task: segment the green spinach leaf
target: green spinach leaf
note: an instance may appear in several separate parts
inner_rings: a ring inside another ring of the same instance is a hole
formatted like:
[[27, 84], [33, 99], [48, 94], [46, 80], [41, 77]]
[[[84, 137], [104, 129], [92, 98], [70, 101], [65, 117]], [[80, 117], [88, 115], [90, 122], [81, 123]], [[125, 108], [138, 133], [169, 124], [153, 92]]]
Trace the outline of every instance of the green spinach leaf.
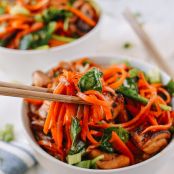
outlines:
[[172, 80], [171, 79], [165, 87], [170, 94], [171, 95], [173, 95], [174, 93], [174, 81]]
[[21, 39], [19, 49], [24, 50], [30, 49], [34, 49], [44, 45], [48, 45], [48, 41], [49, 41], [51, 37], [53, 32], [54, 32], [56, 27], [56, 23], [54, 22], [50, 22], [46, 27], [36, 32], [31, 33], [25, 36]]
[[71, 129], [70, 130], [71, 132], [72, 144], [74, 144], [76, 140], [79, 133], [80, 133], [81, 129], [78, 119], [73, 117], [71, 125]]
[[78, 141], [77, 138], [81, 130], [80, 123], [79, 125], [79, 120], [77, 118], [73, 117], [70, 130], [71, 131], [72, 145], [70, 150], [69, 153], [71, 155], [75, 154], [79, 152], [85, 147], [85, 143], [82, 141]]
[[87, 91], [90, 90], [95, 90], [101, 92], [102, 90], [102, 83], [100, 79], [102, 77], [102, 73], [98, 70], [100, 69], [94, 68], [93, 68], [87, 72], [84, 76], [82, 76], [78, 83], [78, 87], [80, 88], [81, 92]]
[[57, 21], [59, 19], [65, 20], [66, 18], [72, 16], [72, 13], [68, 11], [64, 10], [59, 10], [55, 8], [50, 8], [46, 10], [43, 12], [43, 13], [42, 17], [44, 22], [48, 22], [47, 23], [51, 21]]

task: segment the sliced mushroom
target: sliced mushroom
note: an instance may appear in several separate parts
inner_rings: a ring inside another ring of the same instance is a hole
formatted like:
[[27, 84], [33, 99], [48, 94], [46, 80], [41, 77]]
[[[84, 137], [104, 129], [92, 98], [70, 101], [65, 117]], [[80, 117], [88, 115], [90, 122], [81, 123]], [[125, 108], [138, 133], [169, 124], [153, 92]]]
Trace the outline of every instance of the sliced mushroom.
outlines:
[[143, 134], [135, 132], [132, 137], [133, 137], [134, 142], [135, 142], [140, 149], [144, 152], [149, 155], [151, 155], [156, 153], [163, 149], [168, 143], [169, 138], [170, 140], [171, 135], [169, 131], [158, 131], [160, 132], [150, 133]]
[[[81, 8], [82, 9], [80, 9], [83, 14], [88, 17], [88, 18], [93, 19], [95, 15], [95, 13], [92, 7], [89, 3], [84, 3]], [[93, 28], [81, 20], [78, 20], [77, 25], [78, 29], [82, 32], [87, 32], [91, 30], [89, 29]]]
[[112, 169], [124, 167], [129, 165], [130, 164], [130, 160], [127, 156], [121, 155], [119, 155], [112, 153], [113, 154], [109, 153], [103, 152], [97, 149], [91, 149], [91, 151], [89, 153], [89, 157], [92, 159], [100, 155], [104, 155], [104, 159], [100, 161], [99, 161], [96, 163], [98, 168], [103, 169]]
[[33, 74], [33, 85], [40, 87], [44, 87], [48, 85], [49, 84], [51, 80], [50, 79], [47, 75], [48, 74], [43, 73], [45, 72], [39, 71], [35, 71]]

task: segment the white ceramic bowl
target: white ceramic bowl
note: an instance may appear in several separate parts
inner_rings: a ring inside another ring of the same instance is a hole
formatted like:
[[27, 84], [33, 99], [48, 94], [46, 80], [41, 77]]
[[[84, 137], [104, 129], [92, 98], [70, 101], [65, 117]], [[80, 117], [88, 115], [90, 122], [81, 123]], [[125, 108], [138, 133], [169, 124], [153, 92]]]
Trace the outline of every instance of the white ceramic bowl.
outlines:
[[72, 55], [78, 56], [78, 54], [86, 52], [88, 53], [90, 52], [94, 52], [96, 49], [97, 43], [99, 42], [100, 30], [103, 17], [103, 15], [100, 6], [93, 0], [90, 1], [94, 4], [97, 11], [99, 15], [99, 20], [96, 26], [89, 32], [85, 35], [73, 42], [65, 45], [52, 48], [51, 48], [47, 50], [17, 50], [0, 47], [0, 71], [6, 74], [8, 78], [8, 80], [20, 81], [24, 83], [28, 83], [30, 80], [31, 74], [34, 70], [39, 69], [46, 69], [48, 65], [58, 62], [58, 60], [68, 59]]
[[[124, 168], [109, 170], [84, 169], [73, 166], [70, 165], [58, 160], [51, 156], [42, 149], [36, 142], [34, 138], [30, 129], [29, 120], [27, 114], [27, 109], [28, 111], [27, 105], [25, 102], [23, 105], [22, 121], [24, 129], [24, 131], [29, 142], [31, 146], [34, 150], [36, 158], [41, 165], [46, 169], [48, 170], [50, 174], [83, 174], [89, 174], [93, 173], [100, 174], [148, 174], [153, 173], [153, 174], [159, 171], [160, 167], [161, 166], [166, 162], [169, 157], [171, 152], [174, 145], [174, 140], [171, 141], [168, 146], [159, 153], [151, 158], [143, 162], [130, 166]], [[126, 58], [123, 56], [114, 56], [108, 55], [110, 56], [88, 56], [97, 62], [98, 63], [104, 65], [109, 63], [118, 62], [122, 61], [127, 60], [134, 66], [137, 67], [146, 72], [154, 68], [154, 66], [147, 64], [148, 63], [138, 61], [134, 59]], [[162, 71], [161, 72], [163, 83], [167, 83], [170, 79], [168, 75]]]

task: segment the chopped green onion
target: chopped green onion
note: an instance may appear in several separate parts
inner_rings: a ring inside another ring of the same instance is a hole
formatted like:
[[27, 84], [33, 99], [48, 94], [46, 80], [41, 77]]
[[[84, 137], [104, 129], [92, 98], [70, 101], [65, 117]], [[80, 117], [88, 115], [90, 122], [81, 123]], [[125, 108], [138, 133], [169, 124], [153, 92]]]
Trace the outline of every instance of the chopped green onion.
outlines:
[[13, 7], [10, 9], [10, 14], [13, 15], [21, 14], [25, 15], [29, 15], [30, 13], [30, 11], [22, 6], [21, 5], [17, 5]]
[[70, 18], [68, 17], [67, 16], [64, 22], [64, 26], [63, 27], [65, 31], [67, 31], [69, 27], [69, 22]]
[[72, 42], [76, 40], [75, 38], [65, 37], [66, 36], [53, 35], [52, 38], [58, 40], [58, 41], [67, 42]]
[[4, 14], [5, 10], [3, 7], [0, 7], [0, 15]]
[[132, 48], [133, 46], [130, 42], [126, 42], [123, 44], [123, 48], [128, 49]]
[[50, 22], [48, 25], [48, 31], [47, 32], [51, 34], [55, 31], [57, 23], [56, 25], [56, 22]]
[[160, 83], [161, 81], [161, 75], [159, 69], [155, 68], [151, 70], [147, 73], [147, 74], [149, 82], [152, 83]]
[[78, 167], [85, 168], [89, 169], [91, 164], [91, 160], [84, 160], [86, 161], [82, 161], [75, 165]]
[[70, 164], [73, 165], [71, 164], [76, 164], [80, 162], [81, 162], [82, 157], [85, 151], [83, 149], [82, 151], [76, 154], [70, 155], [68, 155], [66, 159], [69, 165]]
[[40, 46], [36, 48], [34, 49], [36, 50], [45, 50], [49, 49], [49, 46], [47, 45], [42, 45], [44, 46]]
[[[124, 95], [125, 96], [133, 99], [142, 103], [143, 104], [148, 104], [148, 101], [150, 101], [146, 98], [136, 93], [136, 91], [131, 89], [127, 87], [121, 86], [117, 91]], [[170, 106], [162, 104], [159, 104], [160, 108], [164, 110], [165, 111], [171, 111], [172, 109]]]
[[82, 168], [89, 168], [87, 169], [91, 168], [95, 168], [97, 160], [98, 161], [104, 159], [104, 155], [99, 155], [101, 156], [98, 156], [95, 158], [91, 160], [80, 161], [82, 162], [79, 163], [75, 165]]
[[171, 79], [165, 87], [170, 94], [170, 95], [174, 95], [174, 81], [172, 80]]
[[135, 12], [133, 15], [136, 17], [141, 17], [143, 15], [139, 12]]
[[35, 21], [38, 22], [43, 22], [43, 18], [41, 14], [38, 14], [34, 16]]
[[10, 142], [14, 140], [14, 130], [13, 125], [9, 124], [7, 124], [4, 129], [0, 131], [0, 140], [7, 142]]
[[141, 72], [136, 68], [134, 68], [130, 70], [129, 71], [130, 78], [132, 78], [137, 77], [139, 72]]

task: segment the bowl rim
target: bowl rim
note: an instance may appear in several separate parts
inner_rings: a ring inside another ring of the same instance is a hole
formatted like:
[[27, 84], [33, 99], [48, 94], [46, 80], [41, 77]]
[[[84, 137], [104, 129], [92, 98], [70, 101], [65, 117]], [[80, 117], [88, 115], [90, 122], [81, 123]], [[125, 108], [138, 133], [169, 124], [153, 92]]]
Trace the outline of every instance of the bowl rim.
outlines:
[[[62, 166], [62, 167], [66, 167], [70, 169], [79, 171], [84, 172], [90, 172], [99, 174], [100, 173], [104, 173], [123, 172], [132, 169], [138, 168], [148, 164], [162, 156], [166, 153], [173, 147], [174, 147], [174, 142], [171, 140], [169, 144], [161, 151], [152, 157], [146, 160], [136, 164], [129, 166], [121, 168], [115, 169], [102, 170], [100, 169], [90, 169], [82, 168], [71, 165], [59, 160], [52, 156], [41, 148], [32, 138], [33, 138], [34, 138], [32, 133], [32, 137], [29, 134], [26, 127], [24, 126], [28, 123], [26, 123], [27, 112], [26, 112], [28, 108], [26, 107], [28, 106], [26, 102], [23, 101], [22, 106], [22, 115], [21, 113], [22, 126], [24, 130], [24, 132], [27, 138], [36, 152], [38, 153], [46, 159], [54, 163], [56, 163]], [[148, 69], [153, 68], [157, 68], [157, 66], [153, 65], [148, 63], [143, 60], [135, 60], [135, 56], [134, 58], [129, 56], [111, 54], [106, 53], [108, 54], [101, 54], [89, 55], [85, 56], [86, 57], [89, 57], [95, 60], [95, 58], [105, 57], [109, 57], [109, 58], [111, 61], [115, 59], [115, 60], [122, 61], [131, 61], [131, 64], [136, 64], [140, 66], [142, 65]], [[165, 72], [159, 68], [161, 74], [165, 76], [169, 80], [171, 79], [169, 75]], [[75, 58], [73, 58], [69, 60], [73, 60]], [[84, 56], [80, 56], [80, 57], [84, 57]], [[31, 131], [30, 127], [29, 128]]]
[[103, 11], [101, 7], [98, 2], [95, 1], [97, 0], [89, 0], [94, 4], [95, 4], [96, 7], [95, 7], [98, 12], [99, 16], [98, 22], [97, 23], [95, 27], [93, 28], [83, 36], [82, 36], [74, 41], [63, 45], [54, 47], [44, 50], [25, 50], [13, 49], [0, 46], [0, 52], [2, 51], [7, 53], [12, 54], [14, 53], [23, 55], [28, 54], [39, 54], [44, 53], [50, 51], [48, 52], [60, 51], [64, 49], [68, 49], [70, 47], [74, 47], [78, 45], [79, 43], [84, 41], [88, 39], [102, 27], [99, 26], [101, 26], [103, 19]]

